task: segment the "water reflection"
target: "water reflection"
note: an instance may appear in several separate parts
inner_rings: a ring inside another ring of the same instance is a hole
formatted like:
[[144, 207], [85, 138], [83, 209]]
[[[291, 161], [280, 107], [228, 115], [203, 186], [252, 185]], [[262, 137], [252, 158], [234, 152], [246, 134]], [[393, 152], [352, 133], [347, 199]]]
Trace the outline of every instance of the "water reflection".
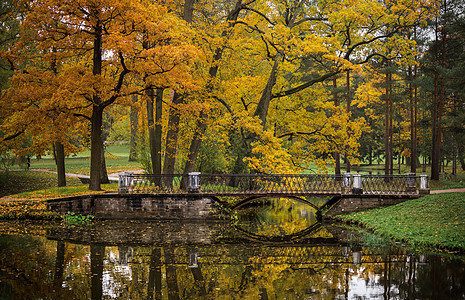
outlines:
[[233, 210], [233, 226], [243, 235], [253, 240], [274, 242], [295, 240], [308, 235], [320, 229], [321, 225], [318, 216], [319, 210], [312, 204], [303, 199], [295, 198], [279, 198], [261, 197], [249, 202], [242, 203], [239, 208]]
[[309, 236], [291, 243], [261, 243], [238, 237], [235, 230], [226, 223], [129, 222], [105, 222], [91, 228], [81, 228], [53, 227], [45, 234], [30, 235], [6, 234], [0, 235], [0, 299], [242, 299], [462, 299], [465, 295], [465, 266], [464, 261], [435, 256], [413, 256], [404, 249], [388, 246], [372, 247], [355, 243], [352, 237], [346, 237], [336, 228], [324, 226]]

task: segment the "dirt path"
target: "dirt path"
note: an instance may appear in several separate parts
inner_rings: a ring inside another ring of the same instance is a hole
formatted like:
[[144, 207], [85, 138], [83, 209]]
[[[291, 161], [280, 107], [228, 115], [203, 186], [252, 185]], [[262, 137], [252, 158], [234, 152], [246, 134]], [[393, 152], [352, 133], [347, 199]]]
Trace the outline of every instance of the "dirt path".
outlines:
[[453, 192], [465, 192], [465, 188], [462, 188], [458, 189], [452, 189], [436, 190], [431, 190], [430, 193], [431, 194], [448, 193]]

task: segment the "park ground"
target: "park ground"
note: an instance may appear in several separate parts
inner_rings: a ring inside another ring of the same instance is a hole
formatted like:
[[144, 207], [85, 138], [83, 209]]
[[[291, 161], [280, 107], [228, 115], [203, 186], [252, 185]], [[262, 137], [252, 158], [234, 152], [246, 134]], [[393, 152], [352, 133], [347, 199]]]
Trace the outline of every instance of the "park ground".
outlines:
[[[409, 245], [413, 250], [439, 250], [444, 252], [465, 253], [465, 172], [452, 176], [446, 173], [440, 180], [431, 182], [432, 194], [418, 199], [411, 200], [394, 206], [337, 217], [338, 220], [350, 224], [356, 224], [387, 239]], [[59, 220], [64, 217], [48, 211], [45, 200], [88, 193], [87, 185], [82, 183], [77, 177], [71, 176], [67, 177], [67, 187], [56, 187], [55, 163], [51, 157], [43, 157], [39, 159], [32, 159], [30, 170], [25, 170], [24, 164], [11, 165], [0, 171], [0, 220]], [[141, 165], [136, 162], [128, 162], [128, 147], [123, 145], [108, 146], [107, 161], [108, 173], [112, 174], [132, 170], [141, 170]], [[88, 175], [90, 163], [88, 153], [85, 152], [77, 156], [66, 158], [67, 172], [71, 174], [81, 174]], [[375, 174], [382, 171], [383, 165], [360, 166], [360, 172], [371, 172]], [[117, 190], [117, 183], [103, 185], [104, 190]], [[408, 172], [408, 167], [404, 166], [402, 172]]]

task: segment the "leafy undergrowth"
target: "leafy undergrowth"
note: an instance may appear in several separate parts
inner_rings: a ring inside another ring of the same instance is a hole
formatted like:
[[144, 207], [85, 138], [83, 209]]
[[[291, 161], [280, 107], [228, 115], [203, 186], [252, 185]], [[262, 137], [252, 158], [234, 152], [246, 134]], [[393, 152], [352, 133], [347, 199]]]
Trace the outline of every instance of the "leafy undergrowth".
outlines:
[[73, 212], [70, 213], [65, 215], [64, 214], [63, 221], [66, 226], [84, 226], [92, 224], [93, 221], [95, 217], [92, 215], [86, 215], [76, 214]]
[[421, 198], [412, 200], [393, 206], [347, 215], [336, 217], [342, 221], [357, 223], [381, 236], [400, 241], [410, 244], [415, 250], [439, 249], [465, 252], [465, 193], [445, 193], [443, 194], [429, 195]]

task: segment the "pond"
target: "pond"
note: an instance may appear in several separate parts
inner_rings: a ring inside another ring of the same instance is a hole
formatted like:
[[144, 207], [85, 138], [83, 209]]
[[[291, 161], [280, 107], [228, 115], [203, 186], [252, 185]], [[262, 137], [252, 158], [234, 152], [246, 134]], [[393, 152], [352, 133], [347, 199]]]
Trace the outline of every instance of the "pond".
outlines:
[[236, 212], [232, 222], [128, 221], [100, 221], [90, 226], [71, 226], [22, 222], [0, 222], [0, 299], [465, 299], [465, 262], [458, 258], [430, 255], [417, 255], [401, 247], [386, 244], [373, 235], [359, 235], [332, 224], [319, 224], [317, 211], [297, 202], [277, 202], [266, 200], [249, 205]]

